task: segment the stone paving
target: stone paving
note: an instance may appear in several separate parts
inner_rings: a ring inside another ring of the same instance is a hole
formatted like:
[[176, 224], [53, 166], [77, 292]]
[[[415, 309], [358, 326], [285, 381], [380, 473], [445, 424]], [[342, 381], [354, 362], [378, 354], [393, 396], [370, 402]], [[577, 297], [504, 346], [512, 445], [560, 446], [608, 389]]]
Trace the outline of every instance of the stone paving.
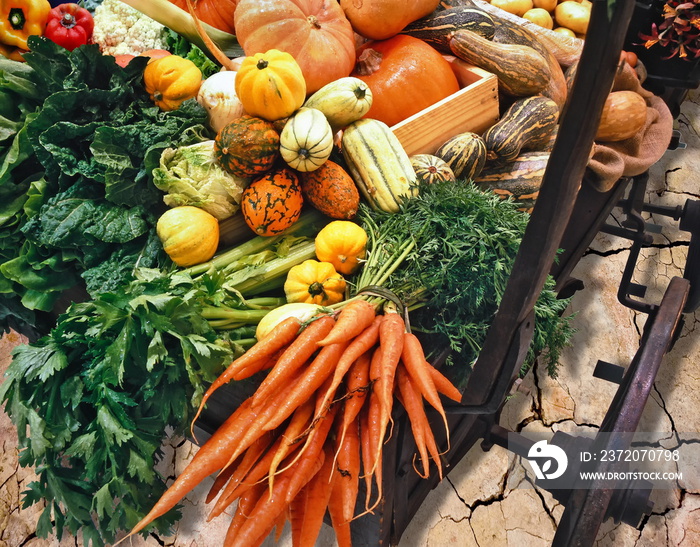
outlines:
[[[629, 250], [629, 242], [600, 233], [572, 274], [583, 281], [586, 288], [575, 295], [571, 305], [577, 330], [571, 347], [564, 354], [556, 380], [537, 368], [525, 377], [522, 388], [506, 403], [500, 424], [512, 430], [535, 434], [560, 430], [574, 434], [595, 434], [615, 392], [616, 385], [591, 377], [597, 359], [625, 366], [637, 350], [646, 315], [630, 310], [617, 302], [616, 291]], [[406, 531], [398, 547], [440, 547], [448, 545], [491, 547], [536, 547], [550, 544], [564, 509], [548, 492], [535, 488], [532, 473], [516, 456], [498, 446], [485, 453], [477, 444], [438, 487], [431, 492]], [[672, 446], [677, 433], [700, 432], [700, 316], [685, 315], [685, 325], [672, 351], [664, 360], [638, 430], [666, 432]], [[655, 490], [652, 495], [656, 507], [639, 529], [609, 521], [602, 525], [595, 545], [621, 547], [700, 546], [700, 462], [685, 462], [686, 478], [694, 474], [694, 481], [680, 483], [676, 490]], [[32, 478], [32, 472], [17, 466], [16, 433], [7, 416], [0, 411], [0, 547], [62, 547], [83, 545], [76, 538], [64, 537], [62, 541], [35, 538], [34, 530], [41, 508], [20, 509], [20, 495]], [[650, 171], [649, 196], [654, 202], [666, 205], [683, 204], [687, 198], [700, 198], [700, 98], [696, 90], [685, 102], [677, 122], [688, 148], [669, 152]], [[688, 234], [678, 231], [673, 222], [660, 217], [651, 219], [668, 227], [668, 234], [656, 237], [652, 247], [643, 251], [635, 281], [650, 286], [645, 300], [658, 302], [672, 276], [681, 275], [688, 249]], [[220, 545], [227, 525], [225, 517], [205, 522], [205, 483], [185, 500], [183, 516], [173, 536], [140, 538], [125, 543], [130, 546], [211, 547]], [[173, 476], [191, 458], [197, 448], [183, 439], [172, 439], [167, 446], [162, 471]], [[10, 349], [23, 340], [14, 332], [0, 339], [0, 372], [8, 365]], [[317, 544], [324, 547], [335, 545], [331, 529], [325, 526]], [[279, 545], [291, 545], [288, 529], [280, 539]]]

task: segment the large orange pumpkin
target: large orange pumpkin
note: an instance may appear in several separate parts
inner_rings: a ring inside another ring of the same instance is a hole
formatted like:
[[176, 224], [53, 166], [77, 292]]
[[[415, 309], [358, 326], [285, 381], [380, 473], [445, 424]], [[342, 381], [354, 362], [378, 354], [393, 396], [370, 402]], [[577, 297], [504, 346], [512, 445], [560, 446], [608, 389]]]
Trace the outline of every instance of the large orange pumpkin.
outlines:
[[337, 0], [239, 0], [234, 15], [237, 39], [248, 56], [274, 49], [290, 53], [301, 67], [307, 86], [307, 93], [312, 93], [333, 80], [350, 75], [355, 62], [355, 46], [353, 30]]
[[367, 43], [358, 50], [358, 62], [352, 75], [366, 82], [373, 94], [372, 106], [365, 117], [379, 120], [391, 126], [458, 91], [459, 84], [449, 62], [436, 49], [419, 39], [405, 35], [397, 35], [389, 39]]
[[397, 34], [408, 24], [433, 12], [439, 5], [439, 0], [339, 0], [340, 5], [357, 33], [366, 38], [377, 40], [387, 39]]
[[[227, 32], [231, 34], [235, 34], [233, 13], [239, 0], [192, 0], [195, 13], [200, 20], [220, 30]], [[188, 12], [187, 0], [170, 0], [174, 5]]]

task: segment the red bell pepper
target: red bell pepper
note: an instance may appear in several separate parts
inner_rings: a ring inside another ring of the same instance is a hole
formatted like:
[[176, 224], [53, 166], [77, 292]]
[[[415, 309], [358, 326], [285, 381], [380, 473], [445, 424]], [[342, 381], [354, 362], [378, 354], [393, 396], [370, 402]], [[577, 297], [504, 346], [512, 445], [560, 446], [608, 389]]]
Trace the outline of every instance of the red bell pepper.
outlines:
[[64, 3], [52, 8], [49, 14], [47, 24], [44, 32], [44, 36], [54, 42], [71, 51], [80, 46], [86, 44], [91, 40], [94, 27], [93, 17], [89, 11], [75, 3]]

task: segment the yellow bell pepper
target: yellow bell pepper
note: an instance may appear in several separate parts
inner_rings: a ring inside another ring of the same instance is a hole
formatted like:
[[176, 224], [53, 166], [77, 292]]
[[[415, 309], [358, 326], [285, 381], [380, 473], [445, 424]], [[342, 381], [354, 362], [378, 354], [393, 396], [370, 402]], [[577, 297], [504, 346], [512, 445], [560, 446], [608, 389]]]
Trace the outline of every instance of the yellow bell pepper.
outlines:
[[0, 42], [0, 55], [12, 60], [17, 61], [24, 61], [23, 54], [25, 51], [20, 48], [9, 46], [7, 46]]
[[27, 38], [31, 35], [42, 35], [47, 21], [51, 6], [48, 0], [0, 0], [0, 42], [8, 46], [14, 46], [25, 50], [28, 49]]

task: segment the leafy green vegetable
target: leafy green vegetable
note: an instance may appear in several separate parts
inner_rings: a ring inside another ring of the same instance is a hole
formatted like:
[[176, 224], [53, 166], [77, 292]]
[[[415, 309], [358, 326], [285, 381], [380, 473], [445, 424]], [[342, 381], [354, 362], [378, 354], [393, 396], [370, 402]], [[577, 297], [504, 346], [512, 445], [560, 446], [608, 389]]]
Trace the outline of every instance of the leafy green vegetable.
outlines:
[[142, 75], [147, 59], [136, 59], [125, 68], [119, 67], [111, 56], [103, 56], [96, 45], [85, 46], [69, 52], [42, 37], [31, 37], [31, 52], [26, 54], [26, 63], [0, 62], [0, 93], [15, 96], [16, 112], [27, 112], [18, 121], [20, 128], [6, 124], [6, 132], [15, 131], [0, 164], [0, 194], [4, 198], [0, 216], [0, 291], [30, 310], [50, 311], [65, 288], [84, 283], [90, 295], [111, 290], [132, 280], [134, 266], [156, 267], [170, 262], [154, 242], [156, 216], [165, 209], [161, 193], [153, 184], [151, 172], [158, 165], [162, 151], [169, 147], [193, 143], [212, 136], [206, 126], [206, 112], [192, 99], [173, 112], [163, 112], [155, 107], [143, 88]]
[[[410, 308], [411, 328], [428, 334], [437, 339], [436, 346], [441, 348], [448, 344], [454, 352], [452, 362], [461, 364], [451, 371], [458, 383], [463, 383], [479, 352], [494, 315], [498, 308], [529, 217], [518, 210], [512, 201], [503, 200], [491, 192], [483, 192], [470, 182], [433, 184], [422, 187], [420, 197], [405, 201], [399, 214], [390, 214], [361, 207], [359, 217], [370, 235], [369, 258], [355, 284], [357, 291], [368, 285], [381, 285], [389, 289]], [[544, 352], [550, 371], [554, 374], [561, 349], [566, 345], [572, 332], [568, 319], [561, 316], [569, 301], [556, 299], [551, 278], [535, 305], [536, 323], [531, 356]]]
[[[165, 479], [153, 469], [160, 458], [163, 437], [170, 426], [176, 434], [184, 434], [200, 399], [205, 381], [212, 381], [240, 348], [217, 336], [203, 315], [203, 306], [218, 293], [219, 283], [210, 277], [196, 283], [186, 274], [167, 275], [157, 270], [138, 269], [136, 281], [114, 293], [104, 293], [89, 302], [72, 304], [51, 332], [34, 344], [17, 346], [5, 380], [0, 386], [0, 397], [18, 429], [21, 465], [35, 467], [39, 478], [31, 484], [24, 501], [25, 506], [44, 500], [48, 501], [36, 533], [44, 538], [55, 526], [59, 539], [64, 528], [74, 534], [79, 530], [97, 546], [113, 542], [116, 532], [129, 529], [149, 510], [165, 489]], [[173, 511], [158, 522], [158, 529], [165, 533], [179, 515]]]
[[[206, 55], [202, 49], [183, 36], [171, 29], [167, 29], [166, 41], [168, 46], [168, 50], [174, 54], [190, 60], [198, 66], [202, 72], [204, 79], [221, 70], [221, 66]], [[238, 47], [241, 56], [244, 55], [242, 48]]]

